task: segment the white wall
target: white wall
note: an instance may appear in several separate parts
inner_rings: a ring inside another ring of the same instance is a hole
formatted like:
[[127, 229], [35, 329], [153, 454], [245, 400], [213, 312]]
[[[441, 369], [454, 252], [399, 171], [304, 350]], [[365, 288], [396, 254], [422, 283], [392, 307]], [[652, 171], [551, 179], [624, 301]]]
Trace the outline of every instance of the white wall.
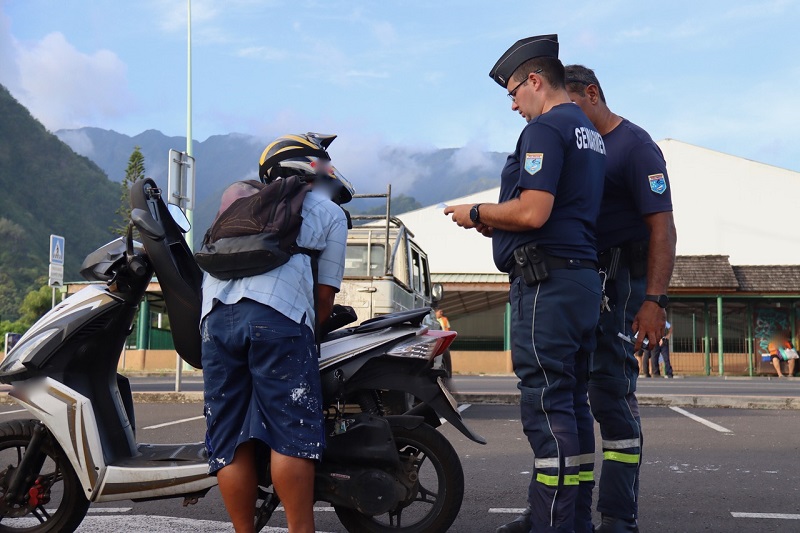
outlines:
[[[675, 221], [678, 233], [677, 254], [682, 255], [728, 255], [733, 265], [780, 264], [800, 264], [800, 223], [800, 173], [717, 152], [670, 139], [657, 142], [664, 154], [671, 182]], [[443, 214], [443, 204], [410, 212], [399, 216], [415, 235], [415, 239], [428, 254], [432, 273], [497, 273], [492, 258], [491, 241], [474, 231], [461, 229]], [[451, 205], [498, 201], [500, 168], [497, 168], [498, 188], [445, 202]]]
[[682, 255], [697, 255], [714, 254], [729, 255], [732, 265], [800, 264], [800, 249], [798, 245], [798, 221], [800, 217], [800, 173], [709, 150], [670, 139], [658, 142], [664, 154], [672, 186], [674, 213], [678, 235], [677, 254]]

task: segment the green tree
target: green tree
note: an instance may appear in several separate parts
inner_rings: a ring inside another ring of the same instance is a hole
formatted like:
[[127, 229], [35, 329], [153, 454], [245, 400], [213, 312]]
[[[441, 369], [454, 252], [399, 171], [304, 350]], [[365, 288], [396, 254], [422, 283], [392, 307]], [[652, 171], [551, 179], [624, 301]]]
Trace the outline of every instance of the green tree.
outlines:
[[52, 287], [45, 285], [36, 290], [29, 292], [25, 297], [20, 307], [20, 318], [19, 323], [23, 324], [26, 330], [42, 316], [51, 309], [52, 303]]
[[120, 206], [116, 212], [119, 218], [117, 226], [110, 228], [113, 233], [119, 235], [125, 235], [127, 232], [130, 216], [131, 209], [130, 204], [130, 189], [132, 185], [145, 176], [145, 160], [143, 155], [139, 146], [135, 146], [134, 151], [131, 153], [125, 175], [120, 185], [121, 189]]

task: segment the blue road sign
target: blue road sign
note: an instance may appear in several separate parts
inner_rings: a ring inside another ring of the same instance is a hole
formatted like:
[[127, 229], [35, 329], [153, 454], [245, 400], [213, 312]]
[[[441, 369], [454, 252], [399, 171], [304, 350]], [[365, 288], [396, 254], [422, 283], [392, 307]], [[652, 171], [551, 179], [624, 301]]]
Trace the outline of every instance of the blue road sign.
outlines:
[[65, 237], [51, 234], [50, 237], [50, 264], [63, 265], [64, 263], [64, 259]]

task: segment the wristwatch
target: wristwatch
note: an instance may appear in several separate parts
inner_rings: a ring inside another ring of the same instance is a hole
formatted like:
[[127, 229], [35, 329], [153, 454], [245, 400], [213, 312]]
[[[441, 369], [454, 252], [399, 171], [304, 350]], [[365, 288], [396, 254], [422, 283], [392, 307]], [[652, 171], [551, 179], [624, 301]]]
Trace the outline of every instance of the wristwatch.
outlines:
[[478, 224], [480, 223], [480, 219], [479, 208], [481, 204], [477, 204], [473, 205], [470, 211], [470, 219], [474, 224]]
[[657, 303], [660, 307], [665, 309], [669, 304], [669, 300], [668, 296], [664, 294], [658, 295], [646, 294], [643, 301], [651, 301]]

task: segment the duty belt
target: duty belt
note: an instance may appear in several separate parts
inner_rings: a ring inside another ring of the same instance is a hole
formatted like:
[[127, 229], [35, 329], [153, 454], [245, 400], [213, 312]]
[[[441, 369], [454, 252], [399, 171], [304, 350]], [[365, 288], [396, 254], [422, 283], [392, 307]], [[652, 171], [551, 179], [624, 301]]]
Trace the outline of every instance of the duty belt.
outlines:
[[[564, 269], [589, 269], [597, 271], [598, 269], [598, 263], [592, 260], [578, 259], [569, 259], [548, 255], [546, 259], [547, 266], [549, 270]], [[508, 277], [512, 281], [522, 275], [521, 267], [518, 264], [514, 263]]]

